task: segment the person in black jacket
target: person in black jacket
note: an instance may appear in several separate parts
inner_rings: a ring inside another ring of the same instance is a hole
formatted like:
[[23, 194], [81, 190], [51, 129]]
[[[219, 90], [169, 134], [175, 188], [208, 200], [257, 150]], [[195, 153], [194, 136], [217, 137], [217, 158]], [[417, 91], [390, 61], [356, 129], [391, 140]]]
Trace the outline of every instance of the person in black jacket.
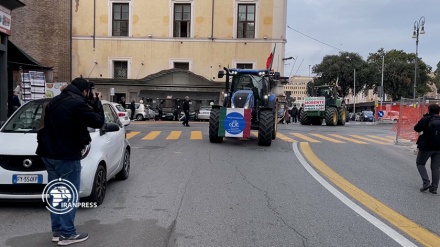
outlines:
[[[76, 78], [66, 88], [62, 90], [61, 94], [53, 98], [44, 109], [44, 126], [38, 132], [37, 137], [38, 143], [36, 154], [42, 158], [47, 170], [49, 183], [57, 181], [66, 181], [65, 184], [70, 182], [79, 193], [80, 190], [81, 168], [81, 150], [92, 141], [88, 131], [87, 127], [96, 128], [101, 128], [104, 123], [104, 115], [103, 108], [98, 95], [94, 96], [90, 90], [90, 84], [87, 80], [80, 78]], [[58, 241], [58, 245], [65, 245], [85, 241], [88, 237], [87, 233], [78, 234], [74, 224], [75, 216], [77, 207], [74, 205], [66, 212], [62, 214], [58, 214], [51, 212], [51, 220], [53, 236], [51, 241]], [[48, 199], [52, 206], [55, 206], [50, 198]], [[63, 207], [58, 203], [58, 207]]]
[[187, 96], [186, 95], [185, 100], [183, 104], [183, 109], [185, 116], [184, 120], [183, 120], [182, 124], [187, 127], [190, 127], [188, 123], [189, 117], [189, 112], [190, 108], [189, 103], [189, 97]]
[[[416, 162], [418, 170], [423, 182], [423, 187], [419, 190], [423, 192], [429, 189], [430, 193], [437, 194], [437, 190], [439, 182], [440, 153], [440, 148], [432, 145], [430, 141], [433, 134], [431, 128], [428, 127], [428, 124], [437, 122], [438, 125], [440, 125], [440, 118], [439, 114], [440, 110], [440, 106], [436, 104], [431, 104], [428, 108], [428, 113], [423, 116], [418, 122], [413, 129], [417, 132], [423, 132], [423, 134], [419, 136], [418, 140], [416, 142], [419, 150], [417, 155]], [[428, 174], [425, 166], [429, 158], [431, 158], [432, 183], [430, 182]]]

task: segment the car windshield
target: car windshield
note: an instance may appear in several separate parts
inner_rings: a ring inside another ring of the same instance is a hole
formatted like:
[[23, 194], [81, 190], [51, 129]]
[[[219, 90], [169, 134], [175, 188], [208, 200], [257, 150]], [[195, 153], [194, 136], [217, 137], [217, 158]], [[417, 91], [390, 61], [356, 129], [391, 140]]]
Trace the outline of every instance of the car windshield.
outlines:
[[372, 116], [373, 114], [373, 112], [371, 111], [366, 111], [363, 113], [367, 116]]
[[36, 132], [42, 125], [42, 119], [43, 106], [49, 101], [31, 101], [18, 110], [7, 123], [2, 130], [2, 132]]

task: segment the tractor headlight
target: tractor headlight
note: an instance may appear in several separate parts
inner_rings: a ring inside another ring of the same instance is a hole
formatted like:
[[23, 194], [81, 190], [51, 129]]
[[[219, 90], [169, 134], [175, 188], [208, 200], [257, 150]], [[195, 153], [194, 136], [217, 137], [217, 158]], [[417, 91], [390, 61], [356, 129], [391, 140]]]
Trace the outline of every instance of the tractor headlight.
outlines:
[[225, 98], [228, 97], [228, 93], [224, 93], [224, 96]]
[[268, 95], [264, 95], [264, 99], [268, 99]]

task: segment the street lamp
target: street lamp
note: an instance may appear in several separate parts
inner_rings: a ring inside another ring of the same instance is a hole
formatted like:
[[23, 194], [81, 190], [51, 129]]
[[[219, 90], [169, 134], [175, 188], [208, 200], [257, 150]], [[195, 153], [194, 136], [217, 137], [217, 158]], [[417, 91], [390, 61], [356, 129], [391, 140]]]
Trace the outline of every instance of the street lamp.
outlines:
[[289, 60], [292, 59], [296, 60], [292, 57], [288, 57], [286, 58], [282, 58], [283, 61]]
[[413, 90], [413, 100], [415, 100], [416, 95], [416, 91], [417, 73], [417, 66], [418, 54], [418, 50], [419, 34], [423, 34], [425, 33], [424, 26], [425, 22], [425, 18], [423, 16], [418, 20], [420, 21], [415, 21], [414, 25], [414, 29], [412, 38], [416, 38], [416, 48], [415, 67], [414, 83]]

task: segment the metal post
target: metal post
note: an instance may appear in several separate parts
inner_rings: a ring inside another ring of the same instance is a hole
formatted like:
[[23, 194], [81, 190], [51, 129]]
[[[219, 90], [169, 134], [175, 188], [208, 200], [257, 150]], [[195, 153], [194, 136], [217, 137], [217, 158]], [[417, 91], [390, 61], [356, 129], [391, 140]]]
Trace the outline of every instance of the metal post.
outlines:
[[385, 95], [384, 92], [384, 56], [383, 54], [382, 61], [382, 70], [381, 75], [382, 73], [381, 78], [381, 87], [382, 93], [381, 91], [382, 95], [381, 95], [382, 97], [381, 103], [380, 105], [380, 109], [383, 110], [382, 107], [383, 102], [385, 97], [383, 96]]
[[417, 68], [418, 52], [418, 42], [419, 38], [418, 40], [419, 35], [418, 34], [418, 30], [417, 32], [416, 45], [416, 49], [415, 66], [415, 73], [414, 77], [413, 94], [413, 98], [415, 101], [416, 95], [416, 90], [417, 74]]
[[354, 69], [354, 86], [353, 93], [354, 97], [353, 104], [353, 113], [356, 114], [355, 108], [356, 106], [356, 94], [355, 90], [356, 86], [356, 69]]

